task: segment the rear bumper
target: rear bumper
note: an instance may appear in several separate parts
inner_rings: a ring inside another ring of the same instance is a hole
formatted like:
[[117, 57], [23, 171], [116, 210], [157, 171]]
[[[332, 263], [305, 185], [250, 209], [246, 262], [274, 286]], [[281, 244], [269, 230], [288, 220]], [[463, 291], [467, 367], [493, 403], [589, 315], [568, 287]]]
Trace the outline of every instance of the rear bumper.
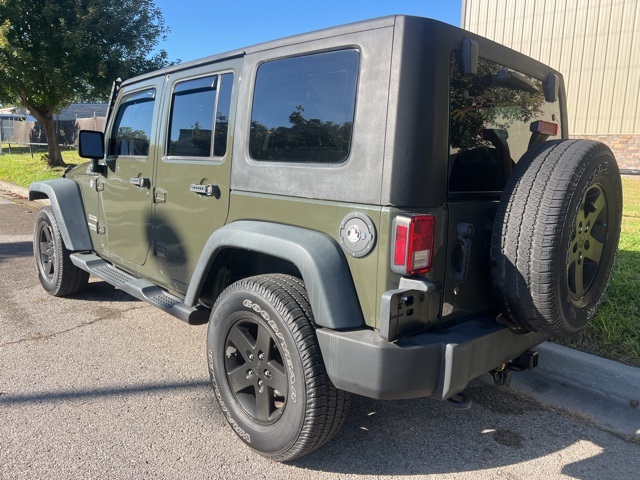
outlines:
[[459, 325], [414, 336], [392, 343], [385, 340], [376, 332], [371, 330], [338, 331], [322, 328], [316, 331], [325, 364], [329, 376], [337, 388], [376, 399], [402, 399], [424, 397], [446, 399], [463, 390], [469, 381], [515, 358], [548, 338], [545, 334], [535, 333], [519, 335], [489, 318], [477, 318]]

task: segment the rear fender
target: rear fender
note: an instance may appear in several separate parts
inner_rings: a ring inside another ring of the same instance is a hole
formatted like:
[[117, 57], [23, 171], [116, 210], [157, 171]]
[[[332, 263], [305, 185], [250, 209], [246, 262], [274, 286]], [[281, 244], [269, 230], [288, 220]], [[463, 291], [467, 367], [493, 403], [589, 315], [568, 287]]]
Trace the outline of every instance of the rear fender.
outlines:
[[243, 249], [277, 257], [293, 263], [299, 270], [303, 278], [317, 325], [337, 329], [355, 328], [364, 326], [364, 319], [347, 262], [337, 242], [326, 234], [297, 227], [256, 221], [238, 221], [221, 228], [212, 234], [205, 246], [195, 269], [184, 302], [189, 306], [196, 305], [210, 270], [217, 256], [226, 248]]

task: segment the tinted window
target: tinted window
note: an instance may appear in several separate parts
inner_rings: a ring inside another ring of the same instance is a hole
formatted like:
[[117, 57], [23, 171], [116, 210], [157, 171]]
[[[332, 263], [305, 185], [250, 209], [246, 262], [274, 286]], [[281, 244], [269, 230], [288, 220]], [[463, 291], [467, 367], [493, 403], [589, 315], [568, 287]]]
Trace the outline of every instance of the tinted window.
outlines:
[[560, 134], [560, 115], [558, 102], [546, 103], [541, 81], [510, 69], [502, 65], [480, 58], [477, 75], [463, 75], [459, 68], [458, 53], [454, 52], [451, 57], [450, 102], [450, 172], [449, 190], [453, 192], [478, 192], [501, 191], [512, 168], [533, 143], [559, 137], [539, 135], [533, 131], [538, 120], [556, 124]]
[[211, 76], [178, 84], [174, 90], [173, 96], [168, 149], [168, 156], [186, 156], [209, 157], [211, 153], [211, 146], [214, 118], [217, 76]]
[[251, 121], [250, 144], [250, 156], [256, 160], [311, 162], [342, 162], [349, 156], [354, 115], [359, 62], [359, 53], [355, 50], [343, 50], [267, 62], [259, 67], [256, 80]]
[[[193, 80], [181, 83], [176, 86], [172, 98], [172, 105], [167, 152], [168, 156], [212, 157], [212, 140], [214, 144], [213, 156], [221, 156], [225, 155], [231, 92], [233, 77], [232, 73], [220, 76], [212, 76]], [[216, 110], [216, 98], [218, 102], [217, 115]]]
[[228, 130], [228, 126], [230, 110], [233, 79], [233, 74], [229, 73], [221, 76], [221, 80], [216, 117], [214, 147], [214, 156], [224, 156], [226, 152]]
[[114, 124], [109, 145], [109, 155], [121, 155], [148, 156], [149, 150], [155, 93], [155, 90], [152, 89], [124, 96], [119, 107]]

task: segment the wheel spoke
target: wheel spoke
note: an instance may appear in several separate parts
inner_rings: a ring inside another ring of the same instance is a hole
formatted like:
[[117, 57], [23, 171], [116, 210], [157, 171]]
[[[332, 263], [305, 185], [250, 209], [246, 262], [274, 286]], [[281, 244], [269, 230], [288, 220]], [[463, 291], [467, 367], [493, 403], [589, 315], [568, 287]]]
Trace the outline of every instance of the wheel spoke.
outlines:
[[254, 379], [250, 377], [247, 372], [251, 369], [248, 365], [245, 364], [238, 367], [234, 370], [230, 372], [227, 372], [227, 378], [232, 391], [236, 393], [243, 391], [249, 387], [253, 386]]
[[45, 255], [49, 248], [49, 243], [45, 241], [46, 242], [40, 242], [40, 253], [43, 255]]
[[583, 296], [585, 292], [584, 287], [584, 262], [580, 261], [576, 261], [574, 264], [574, 286], [575, 292], [574, 290], [575, 295], [579, 298]]
[[260, 326], [258, 329], [257, 338], [255, 348], [258, 352], [263, 352], [267, 359], [271, 358], [270, 357], [272, 337], [266, 327]]
[[588, 242], [588, 248], [584, 248], [584, 257], [590, 260], [599, 264], [602, 257], [603, 247], [604, 249], [604, 243], [599, 241], [592, 237], [589, 237]]
[[277, 362], [272, 361], [268, 363], [269, 372], [271, 373], [271, 377], [268, 381], [268, 385], [277, 391], [284, 396], [286, 396], [288, 387], [288, 382], [285, 367]]
[[270, 418], [273, 410], [272, 406], [273, 400], [271, 395], [270, 389], [265, 386], [262, 389], [256, 388], [256, 410], [257, 418], [263, 421], [268, 421]]
[[[606, 200], [604, 194], [601, 192], [599, 192], [598, 196], [595, 200], [590, 203], [590, 211], [585, 216], [585, 220], [593, 225], [596, 221], [605, 207], [606, 205]], [[586, 201], [585, 203], [585, 209], [586, 207]]]
[[247, 355], [247, 352], [252, 352], [255, 348], [255, 342], [253, 338], [243, 329], [239, 326], [235, 326], [229, 333], [228, 341], [232, 343], [243, 358]]
[[42, 231], [43, 231], [45, 237], [45, 241], [49, 244], [53, 243], [52, 242], [52, 236], [51, 229], [47, 226], [45, 227], [44, 227]]
[[50, 257], [47, 257], [45, 261], [43, 261], [43, 268], [45, 275], [50, 276], [54, 273], [54, 263]]
[[579, 256], [579, 237], [575, 237], [573, 241], [572, 241], [570, 245], [569, 260], [569, 264], [573, 263], [577, 261]]
[[586, 224], [586, 220], [587, 214], [584, 209], [586, 204], [583, 202], [582, 208], [580, 208], [577, 214], [576, 223], [576, 228], [575, 233], [578, 233], [579, 227]]

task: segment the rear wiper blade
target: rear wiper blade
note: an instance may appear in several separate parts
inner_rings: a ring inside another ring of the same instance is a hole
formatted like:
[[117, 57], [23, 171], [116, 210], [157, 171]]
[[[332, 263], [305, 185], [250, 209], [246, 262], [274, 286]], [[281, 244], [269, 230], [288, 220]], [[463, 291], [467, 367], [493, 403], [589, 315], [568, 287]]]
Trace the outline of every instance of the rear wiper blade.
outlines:
[[490, 84], [495, 85], [502, 86], [514, 89], [536, 93], [540, 93], [539, 89], [531, 80], [515, 72], [514, 72], [503, 69], [492, 75], [488, 75]]

